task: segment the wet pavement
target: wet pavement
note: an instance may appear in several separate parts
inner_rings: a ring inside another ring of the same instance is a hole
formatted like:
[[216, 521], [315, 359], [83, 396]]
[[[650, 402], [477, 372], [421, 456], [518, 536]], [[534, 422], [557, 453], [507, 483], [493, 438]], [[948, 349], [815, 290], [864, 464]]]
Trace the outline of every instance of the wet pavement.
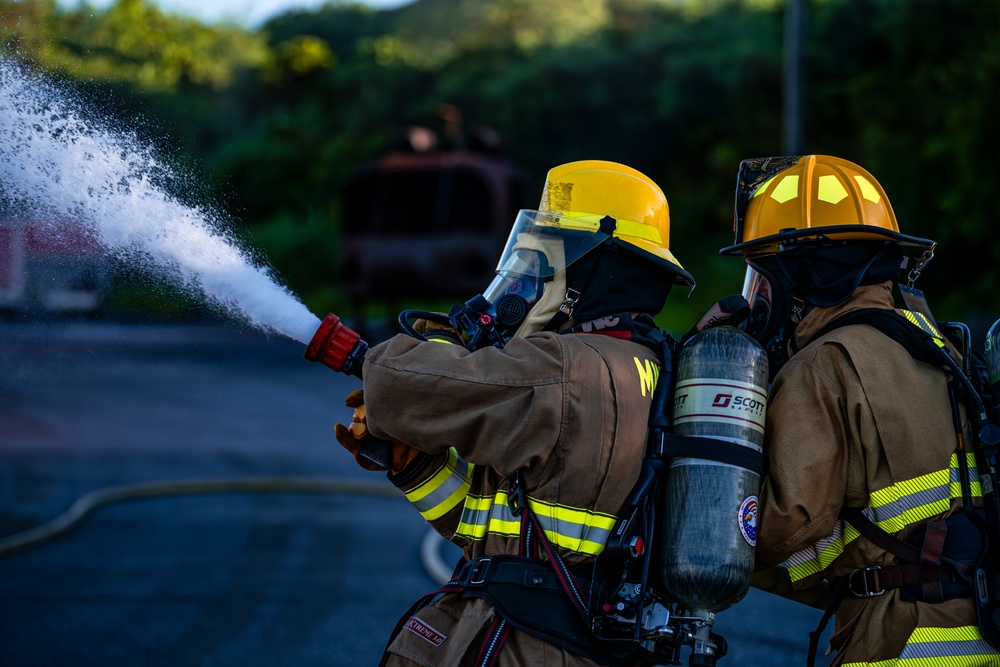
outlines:
[[[89, 492], [126, 485], [122, 500], [101, 506], [68, 531], [14, 554], [0, 556], [0, 664], [7, 666], [216, 665], [376, 665], [394, 622], [413, 600], [437, 586], [420, 554], [427, 527], [380, 475], [359, 470], [333, 439], [333, 424], [351, 418], [342, 398], [361, 383], [304, 360], [302, 344], [225, 325], [114, 324], [103, 322], [0, 323], [0, 541], [47, 523]], [[741, 604], [719, 615], [714, 629], [728, 639], [731, 653], [719, 665], [780, 667], [804, 664], [808, 636], [821, 612], [753, 590]], [[142, 497], [143, 484], [189, 479], [196, 486]], [[441, 553], [446, 562], [456, 555], [449, 546]]]

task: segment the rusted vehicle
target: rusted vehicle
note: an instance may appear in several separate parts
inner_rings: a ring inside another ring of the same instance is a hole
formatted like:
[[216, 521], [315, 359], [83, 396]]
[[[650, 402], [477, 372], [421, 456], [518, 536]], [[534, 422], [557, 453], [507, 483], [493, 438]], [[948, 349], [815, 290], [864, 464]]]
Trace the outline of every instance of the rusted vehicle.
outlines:
[[460, 150], [424, 153], [393, 152], [361, 166], [354, 175], [344, 195], [341, 247], [341, 284], [350, 299], [355, 319], [364, 321], [364, 304], [381, 303], [391, 311], [404, 300], [422, 299], [424, 307], [429, 300], [450, 298], [467, 299], [483, 290], [492, 279], [497, 260], [518, 210], [525, 207], [525, 180], [521, 171], [505, 159], [472, 151]]

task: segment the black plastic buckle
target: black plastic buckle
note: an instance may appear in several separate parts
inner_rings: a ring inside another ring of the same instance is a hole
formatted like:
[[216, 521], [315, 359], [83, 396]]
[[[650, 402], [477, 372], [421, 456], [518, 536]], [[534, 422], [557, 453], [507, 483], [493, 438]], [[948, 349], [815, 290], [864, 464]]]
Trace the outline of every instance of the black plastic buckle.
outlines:
[[[880, 596], [886, 594], [886, 589], [881, 587], [879, 575], [876, 573], [882, 568], [879, 566], [870, 566], [863, 568], [855, 569], [848, 575], [847, 588], [853, 596], [860, 598], [868, 598]], [[860, 577], [860, 582], [856, 581], [856, 577]], [[867, 576], [871, 572], [871, 579]]]
[[508, 505], [513, 516], [516, 517], [520, 515], [526, 504], [526, 497], [523, 482], [520, 471], [517, 471], [510, 476], [508, 480]]
[[464, 587], [476, 587], [483, 586], [487, 580], [486, 575], [492, 559], [489, 557], [481, 557], [469, 562], [459, 582]]

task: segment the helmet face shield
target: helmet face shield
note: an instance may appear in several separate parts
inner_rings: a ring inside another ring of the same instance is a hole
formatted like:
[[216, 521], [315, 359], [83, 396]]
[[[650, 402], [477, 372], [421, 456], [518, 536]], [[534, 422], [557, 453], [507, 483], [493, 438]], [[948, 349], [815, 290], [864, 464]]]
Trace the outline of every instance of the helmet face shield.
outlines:
[[743, 295], [751, 307], [751, 314], [745, 325], [745, 331], [759, 342], [767, 353], [769, 365], [769, 377], [771, 381], [787, 359], [788, 354], [786, 332], [786, 312], [787, 308], [786, 293], [777, 277], [752, 260], [748, 260], [748, 265], [743, 288]]
[[773, 336], [776, 329], [780, 324], [775, 316], [777, 309], [774, 300], [774, 289], [770, 281], [761, 273], [749, 265], [746, 272], [742, 294], [747, 301], [751, 308], [751, 314], [746, 326], [747, 333], [763, 343]]
[[[525, 276], [534, 271], [538, 277], [548, 280], [611, 237], [612, 227], [607, 231], [602, 230], [601, 216], [578, 214], [562, 214], [531, 210], [520, 210], [496, 269], [497, 274], [502, 276], [510, 274]], [[529, 256], [523, 251], [534, 251], [538, 259]]]
[[602, 230], [597, 216], [574, 217], [532, 210], [521, 210], [518, 215], [496, 270], [496, 277], [482, 295], [490, 305], [485, 312], [508, 330], [513, 331], [523, 322], [531, 308], [542, 300], [547, 285], [570, 265], [611, 237]]
[[[554, 299], [557, 306], [565, 296], [565, 269], [611, 237], [614, 227], [607, 224], [614, 219], [596, 215], [551, 213], [533, 210], [521, 210], [518, 215], [496, 269], [496, 276], [483, 293], [451, 312], [450, 317], [455, 328], [472, 349], [486, 345], [504, 345], [521, 327], [522, 323], [531, 322], [536, 305], [541, 308]], [[560, 276], [564, 287], [561, 294], [549, 295], [547, 286]]]

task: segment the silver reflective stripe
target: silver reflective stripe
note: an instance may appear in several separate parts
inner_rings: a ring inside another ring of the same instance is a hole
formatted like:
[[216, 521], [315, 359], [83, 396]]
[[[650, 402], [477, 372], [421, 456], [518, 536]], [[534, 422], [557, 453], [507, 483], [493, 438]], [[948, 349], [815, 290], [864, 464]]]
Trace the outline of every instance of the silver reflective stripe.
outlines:
[[1000, 666], [1000, 653], [984, 640], [978, 626], [965, 626], [954, 628], [940, 628], [934, 627], [916, 628], [909, 638], [897, 664], [901, 667], [936, 667], [946, 665], [950, 667], [973, 667]]
[[456, 507], [464, 500], [470, 487], [474, 466], [460, 458], [455, 449], [451, 448], [440, 468], [426, 480], [417, 486], [405, 492], [406, 497], [427, 521], [433, 521], [443, 516]]
[[[587, 555], [596, 555], [602, 551], [616, 520], [615, 516], [567, 506], [548, 503], [529, 497], [528, 502], [551, 543], [566, 550]], [[467, 496], [459, 526], [455, 535], [477, 540], [482, 539], [489, 533], [508, 537], [520, 535], [521, 518], [513, 515], [508, 503], [508, 493], [504, 490], [498, 490], [494, 497]]]
[[[820, 572], [832, 563], [843, 551], [847, 544], [860, 535], [855, 529], [843, 520], [838, 520], [830, 535], [818, 541], [813, 545], [788, 557], [787, 562], [791, 581], [797, 581], [813, 574]], [[871, 510], [867, 508], [862, 512], [871, 518]]]
[[[948, 486], [943, 486], [916, 492], [899, 498], [884, 505], [873, 507], [874, 513], [874, 521], [878, 523], [889, 522], [916, 508], [949, 500], [949, 490]], [[948, 509], [946, 504], [942, 510]]]
[[[953, 453], [949, 468], [940, 470], [894, 484], [870, 494], [869, 506], [861, 512], [887, 533], [895, 533], [907, 526], [946, 513], [950, 507], [951, 498], [961, 498], [961, 475], [957, 453]], [[856, 529], [840, 519], [829, 536], [820, 540], [815, 544], [792, 555], [787, 560], [790, 578], [795, 582], [827, 568], [859, 534]], [[972, 494], [975, 498], [982, 495], [973, 453], [966, 453]]]

